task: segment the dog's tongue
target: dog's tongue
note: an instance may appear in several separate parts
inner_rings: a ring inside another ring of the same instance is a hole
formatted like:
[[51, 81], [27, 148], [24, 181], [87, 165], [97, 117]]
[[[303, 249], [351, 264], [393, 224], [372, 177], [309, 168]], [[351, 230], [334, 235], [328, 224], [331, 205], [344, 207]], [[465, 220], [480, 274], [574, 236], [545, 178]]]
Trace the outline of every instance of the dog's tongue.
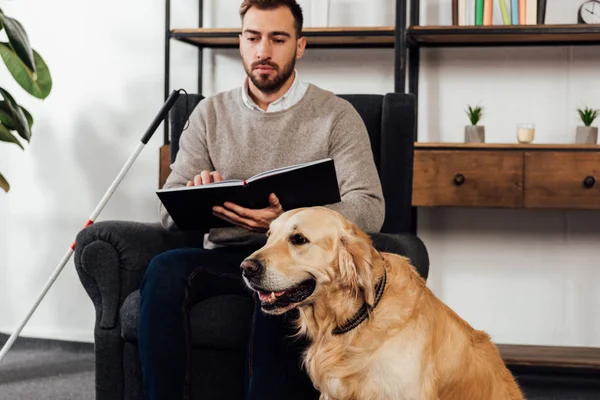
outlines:
[[275, 301], [276, 298], [282, 296], [285, 292], [286, 291], [281, 291], [279, 292], [260, 292], [258, 293], [260, 301], [265, 302], [271, 302]]

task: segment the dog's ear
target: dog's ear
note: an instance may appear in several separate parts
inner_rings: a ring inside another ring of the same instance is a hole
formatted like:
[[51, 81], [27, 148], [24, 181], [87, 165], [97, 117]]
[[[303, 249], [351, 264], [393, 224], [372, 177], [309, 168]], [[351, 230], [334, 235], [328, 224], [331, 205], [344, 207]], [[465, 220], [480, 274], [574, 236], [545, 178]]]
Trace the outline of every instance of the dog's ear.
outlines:
[[349, 224], [342, 235], [340, 240], [338, 261], [340, 270], [341, 284], [349, 286], [358, 292], [362, 292], [368, 305], [373, 306], [375, 296], [372, 269], [373, 254], [371, 240], [365, 233], [361, 231], [353, 224]]

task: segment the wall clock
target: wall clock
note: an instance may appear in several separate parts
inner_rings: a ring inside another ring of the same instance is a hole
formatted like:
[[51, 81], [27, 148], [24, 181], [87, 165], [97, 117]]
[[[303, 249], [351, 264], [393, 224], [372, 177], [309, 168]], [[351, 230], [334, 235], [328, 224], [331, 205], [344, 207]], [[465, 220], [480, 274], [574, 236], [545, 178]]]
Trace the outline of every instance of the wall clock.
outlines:
[[584, 2], [581, 6], [578, 11], [578, 24], [600, 24], [600, 1], [596, 0], [589, 0]]

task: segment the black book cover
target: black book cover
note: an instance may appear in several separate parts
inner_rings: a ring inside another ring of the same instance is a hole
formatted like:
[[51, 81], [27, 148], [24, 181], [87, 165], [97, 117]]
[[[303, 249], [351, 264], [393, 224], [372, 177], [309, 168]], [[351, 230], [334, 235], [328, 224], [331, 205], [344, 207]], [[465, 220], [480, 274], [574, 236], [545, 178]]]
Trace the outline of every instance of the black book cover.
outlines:
[[212, 184], [189, 187], [182, 187], [158, 190], [156, 193], [177, 226], [180, 230], [202, 230], [207, 231], [212, 228], [229, 227], [233, 225], [212, 215], [212, 207], [228, 201], [250, 209], [259, 209], [268, 207], [269, 203], [268, 198], [271, 193], [275, 193], [285, 211], [297, 208], [333, 204], [341, 201], [334, 161], [330, 158], [267, 171], [245, 180], [226, 180]]

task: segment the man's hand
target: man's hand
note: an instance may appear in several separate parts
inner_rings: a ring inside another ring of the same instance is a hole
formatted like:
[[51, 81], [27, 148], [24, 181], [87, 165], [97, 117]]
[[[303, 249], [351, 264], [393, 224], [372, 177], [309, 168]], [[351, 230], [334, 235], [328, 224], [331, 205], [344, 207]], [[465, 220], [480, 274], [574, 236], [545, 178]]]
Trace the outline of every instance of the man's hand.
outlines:
[[197, 186], [215, 182], [223, 181], [223, 178], [220, 173], [221, 172], [216, 171], [210, 172], [204, 169], [200, 174], [195, 176], [192, 181], [188, 181], [186, 186]]
[[219, 206], [213, 207], [213, 214], [218, 217], [235, 225], [251, 231], [260, 232], [264, 232], [268, 231], [271, 222], [276, 218], [283, 213], [283, 209], [276, 195], [272, 193], [269, 197], [269, 201], [270, 205], [266, 208], [262, 209], [248, 209], [229, 202], [225, 202], [223, 207]]

